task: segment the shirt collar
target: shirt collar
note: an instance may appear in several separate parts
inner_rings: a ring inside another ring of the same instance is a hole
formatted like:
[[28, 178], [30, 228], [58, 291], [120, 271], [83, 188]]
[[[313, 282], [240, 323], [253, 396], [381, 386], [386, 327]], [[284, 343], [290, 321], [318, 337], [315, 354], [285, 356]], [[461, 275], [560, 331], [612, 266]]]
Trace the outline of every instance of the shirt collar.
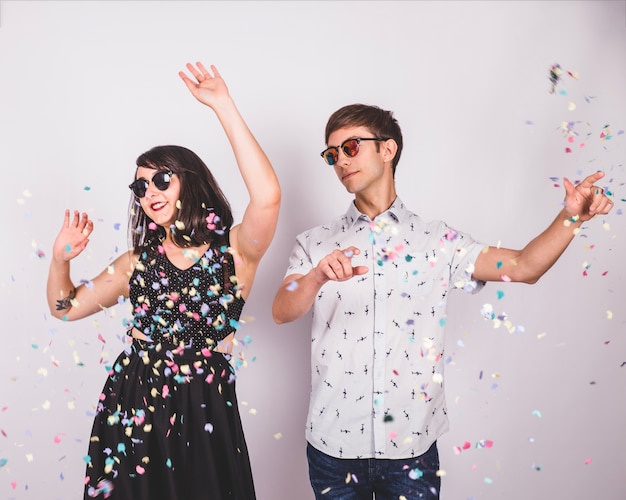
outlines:
[[[409, 212], [400, 198], [396, 197], [390, 208], [377, 217], [390, 217], [395, 223], [400, 223], [408, 219]], [[356, 206], [354, 200], [352, 200], [344, 216], [345, 220], [349, 227], [352, 227], [358, 220], [362, 220], [368, 223], [371, 222], [368, 216], [360, 212]]]

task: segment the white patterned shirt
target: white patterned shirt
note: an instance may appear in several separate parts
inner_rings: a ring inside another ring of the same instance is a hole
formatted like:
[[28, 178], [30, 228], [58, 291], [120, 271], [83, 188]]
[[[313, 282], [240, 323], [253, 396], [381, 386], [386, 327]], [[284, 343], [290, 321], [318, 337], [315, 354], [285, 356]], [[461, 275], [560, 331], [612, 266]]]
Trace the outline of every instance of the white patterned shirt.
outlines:
[[474, 292], [484, 285], [471, 280], [474, 263], [484, 245], [438, 221], [426, 223], [413, 213], [397, 198], [390, 208], [372, 221], [358, 210], [353, 201], [345, 214], [329, 224], [319, 226], [298, 235], [286, 275], [307, 273], [325, 256], [334, 250], [355, 246], [362, 252], [352, 258], [353, 266], [364, 265], [369, 267], [368, 273], [343, 282], [328, 281], [320, 290], [313, 306], [311, 357], [312, 382], [306, 432], [307, 441], [320, 451], [337, 458], [371, 458], [396, 459], [420, 456], [448, 427], [443, 381], [444, 361], [444, 332], [446, 320], [446, 296], [452, 289], [459, 288]]

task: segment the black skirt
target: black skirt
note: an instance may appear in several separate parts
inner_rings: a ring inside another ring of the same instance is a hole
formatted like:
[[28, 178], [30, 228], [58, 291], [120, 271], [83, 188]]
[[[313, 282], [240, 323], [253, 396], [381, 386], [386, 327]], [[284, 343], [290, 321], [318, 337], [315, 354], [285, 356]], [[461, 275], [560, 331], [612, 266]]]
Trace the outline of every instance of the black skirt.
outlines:
[[84, 498], [193, 500], [198, 499], [220, 500], [224, 499], [255, 500], [254, 485], [235, 392], [235, 374], [228, 355], [216, 352], [178, 354], [162, 349], [158, 351], [145, 342], [134, 339], [127, 352], [121, 353], [112, 367], [100, 398], [91, 436], [87, 461]]

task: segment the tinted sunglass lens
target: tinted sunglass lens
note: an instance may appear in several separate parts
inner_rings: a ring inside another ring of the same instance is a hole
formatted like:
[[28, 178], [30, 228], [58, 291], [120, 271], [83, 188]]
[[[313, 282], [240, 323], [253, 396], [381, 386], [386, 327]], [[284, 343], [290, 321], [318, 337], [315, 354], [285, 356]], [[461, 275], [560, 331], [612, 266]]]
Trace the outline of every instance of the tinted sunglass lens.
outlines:
[[[159, 171], [153, 176], [151, 181], [153, 182], [157, 189], [163, 191], [168, 189], [172, 176], [172, 172], [166, 171]], [[143, 198], [146, 194], [149, 182], [142, 178], [135, 181], [129, 186], [137, 198]]]
[[[152, 181], [158, 189], [162, 191], [168, 189], [171, 179], [171, 172], [161, 171], [153, 176]], [[145, 189], [144, 192], [145, 195]]]
[[141, 198], [145, 196], [147, 187], [147, 183], [148, 182], [143, 179], [139, 179], [135, 181], [129, 186], [133, 192], [136, 197]]
[[323, 156], [327, 164], [331, 166], [335, 164], [338, 158], [337, 150], [334, 148], [330, 148], [325, 151], [324, 150]]
[[356, 139], [352, 139], [347, 141], [342, 145], [342, 148], [347, 157], [352, 157], [356, 156], [359, 150], [359, 143]]

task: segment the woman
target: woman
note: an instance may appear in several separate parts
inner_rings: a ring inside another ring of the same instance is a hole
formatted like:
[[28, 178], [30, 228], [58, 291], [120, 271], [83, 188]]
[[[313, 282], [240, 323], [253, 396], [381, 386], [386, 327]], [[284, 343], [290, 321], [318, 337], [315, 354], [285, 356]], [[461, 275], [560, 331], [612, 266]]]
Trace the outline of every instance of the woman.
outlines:
[[128, 226], [133, 247], [88, 284], [74, 285], [70, 277], [70, 261], [85, 249], [94, 226], [87, 214], [66, 210], [63, 225], [54, 243], [47, 287], [48, 302], [52, 315], [63, 320], [78, 320], [117, 304], [120, 296], [131, 299], [132, 317], [127, 329], [132, 342], [113, 364], [100, 398], [90, 441], [85, 482], [85, 498], [237, 499], [255, 499], [254, 485], [235, 392], [234, 374], [229, 355], [241, 312], [252, 286], [257, 268], [275, 233], [281, 193], [275, 172], [238, 111], [218, 70], [211, 65], [212, 74], [199, 62], [178, 73], [194, 97], [214, 111], [229, 140], [250, 199], [240, 224], [234, 225], [230, 206], [206, 165], [190, 150], [177, 146], [158, 146], [138, 157]]

